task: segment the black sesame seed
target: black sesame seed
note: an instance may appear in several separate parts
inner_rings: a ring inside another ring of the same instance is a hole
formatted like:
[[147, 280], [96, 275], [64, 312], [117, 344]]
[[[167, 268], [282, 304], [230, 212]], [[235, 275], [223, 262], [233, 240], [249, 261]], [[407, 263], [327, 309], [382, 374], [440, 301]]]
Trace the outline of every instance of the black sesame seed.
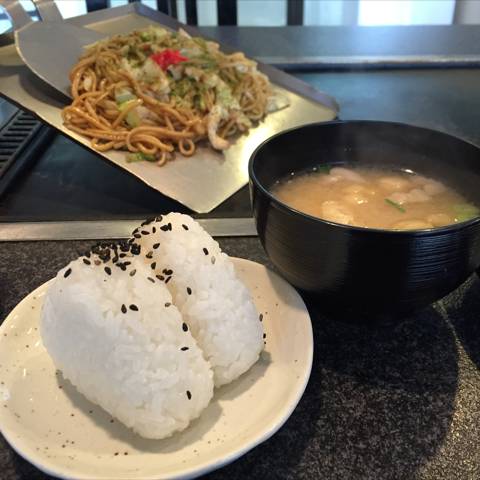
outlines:
[[130, 250], [133, 255], [139, 255], [141, 252], [141, 246], [137, 244], [133, 243], [131, 244], [131, 248]]
[[136, 274], [136, 269], [135, 269], [131, 271], [129, 275], [132, 277]]
[[114, 264], [118, 262], [119, 258], [119, 256], [117, 255], [115, 255], [112, 260], [112, 261]]
[[188, 331], [188, 327], [186, 323], [184, 321], [182, 324], [182, 329], [185, 333], [186, 332]]
[[156, 227], [152, 227], [152, 233], [154, 233], [155, 235], [156, 231]]
[[160, 245], [160, 243], [156, 243], [153, 245], [153, 249], [157, 249]]
[[139, 239], [141, 238], [141, 234], [137, 233], [133, 235], [134, 238]]
[[111, 271], [110, 267], [106, 266], [105, 268], [104, 266], [104, 271], [109, 275], [111, 275]]
[[121, 311], [123, 314], [127, 313], [127, 309], [125, 305], [126, 304], [122, 304]]
[[185, 351], [189, 350], [189, 347], [185, 346], [183, 348], [182, 346], [180, 350], [182, 351]]
[[153, 256], [153, 251], [151, 251], [146, 254], [146, 258], [151, 259]]
[[138, 311], [139, 310], [137, 306], [134, 304], [132, 304], [129, 306], [130, 310], [134, 311]]
[[126, 271], [126, 267], [127, 268], [125, 264], [120, 264], [119, 266], [122, 271]]
[[188, 226], [184, 224], [182, 224], [182, 226], [184, 229], [185, 230], [189, 230]]
[[64, 278], [66, 278], [71, 274], [72, 270], [73, 269], [69, 268], [65, 271], [64, 276]]
[[156, 275], [156, 278], [161, 281], [163, 281], [165, 277], [161, 275]]
[[191, 295], [192, 293], [192, 289], [189, 287], [187, 287], [187, 291], [188, 295]]
[[209, 253], [207, 248], [203, 248], [203, 251], [205, 255], [208, 255]]
[[150, 265], [152, 270], [154, 270], [156, 267], [156, 262], [154, 262]]
[[192, 397], [192, 395], [190, 391], [188, 390], [187, 389], [186, 394], [189, 401]]
[[89, 260], [85, 258], [83, 259], [83, 263], [87, 265], [91, 265], [91, 264], [90, 260]]
[[119, 256], [121, 258], [125, 258], [126, 257], [126, 253], [120, 253]]
[[168, 230], [172, 231], [172, 225], [173, 224], [169, 223], [166, 225], [168, 226]]
[[88, 250], [85, 254], [86, 257], [89, 258], [90, 258], [91, 254]]
[[173, 270], [169, 269], [164, 269], [163, 272], [165, 275], [169, 276], [173, 274]]
[[263, 339], [267, 338], [266, 337], [266, 333], [263, 334]]
[[166, 302], [165, 305], [166, 309], [167, 308], [171, 306], [171, 303], [170, 302]]
[[168, 276], [165, 281], [165, 284], [167, 284], [170, 280], [172, 277], [170, 276]]
[[122, 264], [126, 266], [127, 266], [131, 264], [131, 262], [130, 261], [126, 261]]
[[153, 283], [155, 283], [155, 280], [153, 278], [149, 277], [146, 278]]
[[169, 230], [169, 229], [168, 225], [164, 225], [160, 227], [160, 231], [161, 230], [165, 232]]
[[146, 235], [150, 234], [150, 232], [146, 230], [142, 230], [141, 233], [142, 235]]
[[263, 314], [260, 314], [259, 317], [259, 321], [262, 322], [263, 318]]

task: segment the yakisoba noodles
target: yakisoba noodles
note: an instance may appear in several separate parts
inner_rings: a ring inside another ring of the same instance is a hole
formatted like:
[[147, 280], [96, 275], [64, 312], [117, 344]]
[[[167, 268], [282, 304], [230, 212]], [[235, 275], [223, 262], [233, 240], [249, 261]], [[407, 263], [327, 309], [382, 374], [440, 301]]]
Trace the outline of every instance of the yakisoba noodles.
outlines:
[[286, 106], [285, 100], [274, 93], [266, 76], [258, 71], [255, 62], [248, 59], [241, 53], [223, 54], [216, 43], [193, 37], [183, 31], [171, 32], [159, 27], [151, 27], [125, 35], [120, 35], [90, 45], [70, 73], [72, 103], [63, 110], [63, 118], [66, 128], [90, 138], [92, 147], [99, 151], [128, 150], [127, 161], [153, 161], [161, 165], [173, 157], [175, 150], [186, 156], [194, 154], [198, 140], [207, 139], [213, 148], [224, 151], [229, 145], [228, 137], [240, 132], [244, 132], [270, 112]]

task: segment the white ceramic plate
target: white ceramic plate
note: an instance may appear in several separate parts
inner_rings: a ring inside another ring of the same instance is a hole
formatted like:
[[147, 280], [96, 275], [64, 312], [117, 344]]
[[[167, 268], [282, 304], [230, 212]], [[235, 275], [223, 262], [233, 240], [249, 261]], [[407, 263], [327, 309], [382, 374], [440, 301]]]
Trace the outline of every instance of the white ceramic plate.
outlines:
[[262, 313], [266, 337], [266, 347], [260, 359], [249, 371], [234, 382], [217, 390], [209, 407], [184, 431], [161, 441], [143, 439], [112, 418], [104, 411], [84, 398], [55, 368], [41, 342], [38, 329], [40, 312], [47, 285], [42, 285], [19, 303], [0, 327], [0, 430], [8, 442], [20, 455], [45, 472], [62, 478], [77, 479], [131, 479], [192, 478], [220, 467], [234, 460], [274, 434], [289, 417], [303, 394], [310, 374], [313, 354], [313, 339], [310, 319], [302, 299], [289, 284], [260, 264], [241, 259], [233, 259], [239, 275], [250, 289], [258, 309]]

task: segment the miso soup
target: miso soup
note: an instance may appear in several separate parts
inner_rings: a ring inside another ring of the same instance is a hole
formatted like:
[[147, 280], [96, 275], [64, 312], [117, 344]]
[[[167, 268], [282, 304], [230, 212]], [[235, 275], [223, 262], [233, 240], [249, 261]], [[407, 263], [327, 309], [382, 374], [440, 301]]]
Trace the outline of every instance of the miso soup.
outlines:
[[282, 202], [302, 212], [327, 220], [348, 225], [381, 229], [404, 230], [428, 229], [447, 225], [471, 219], [479, 215], [478, 208], [466, 200], [463, 196], [438, 180], [415, 174], [399, 171], [365, 167], [354, 168], [332, 167], [323, 165], [308, 172], [290, 175], [289, 178], [277, 182], [272, 189], [272, 194]]

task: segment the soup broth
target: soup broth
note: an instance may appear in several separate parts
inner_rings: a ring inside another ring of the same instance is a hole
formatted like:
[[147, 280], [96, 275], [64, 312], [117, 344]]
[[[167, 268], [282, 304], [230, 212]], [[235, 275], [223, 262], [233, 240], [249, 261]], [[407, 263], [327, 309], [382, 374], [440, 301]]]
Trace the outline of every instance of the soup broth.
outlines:
[[354, 168], [332, 167], [323, 165], [308, 172], [292, 175], [287, 179], [277, 182], [272, 189], [274, 196], [286, 204], [302, 212], [327, 220], [342, 224], [373, 228], [398, 230], [425, 229], [443, 226], [467, 220], [478, 216], [479, 210], [458, 193], [441, 182], [424, 176], [399, 171], [370, 168]]

